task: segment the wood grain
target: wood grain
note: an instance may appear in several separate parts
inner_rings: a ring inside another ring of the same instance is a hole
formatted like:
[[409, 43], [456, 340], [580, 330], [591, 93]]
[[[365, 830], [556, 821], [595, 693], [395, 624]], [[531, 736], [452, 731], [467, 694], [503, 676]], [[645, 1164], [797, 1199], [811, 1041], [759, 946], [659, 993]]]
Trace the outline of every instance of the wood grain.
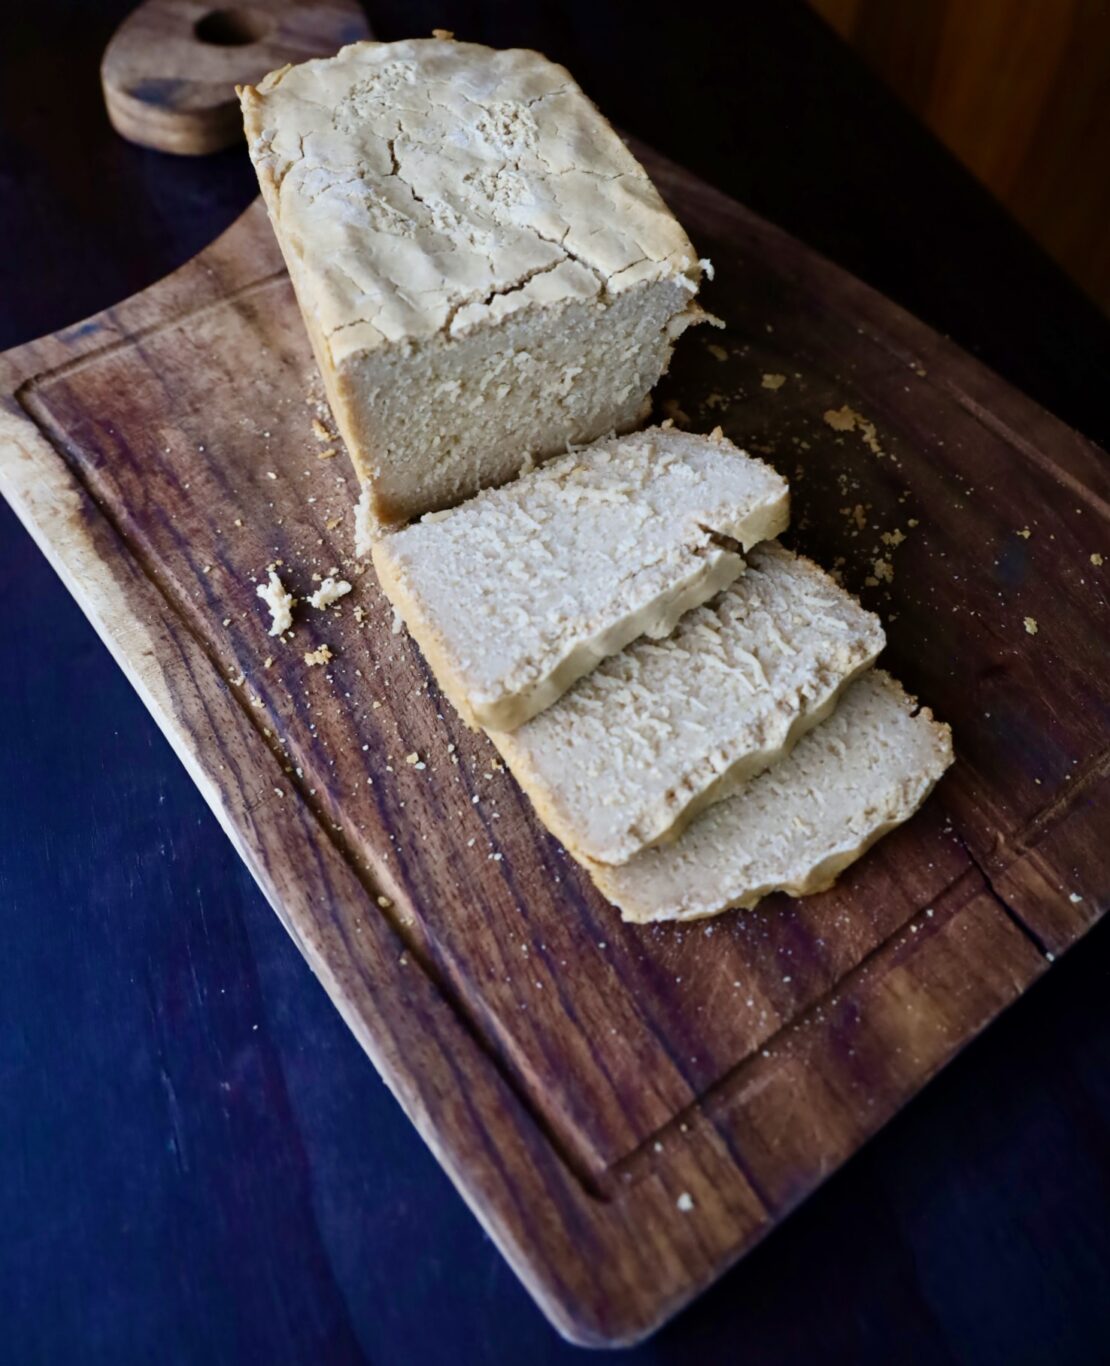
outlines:
[[180, 155], [205, 155], [233, 145], [242, 139], [242, 121], [234, 85], [255, 82], [270, 71], [317, 56], [328, 56], [345, 44], [370, 36], [357, 0], [250, 0], [250, 4], [199, 3], [195, 0], [144, 0], [119, 27], [105, 51], [101, 66], [101, 85], [111, 124], [124, 138], [148, 148]]
[[1110, 310], [1110, 246], [1104, 226], [1110, 213], [1110, 179], [1104, 171], [1110, 156], [1110, 8], [1096, 0], [1055, 0], [1023, 5], [1009, 0], [901, 0], [809, 0], [812, 5], [860, 55], [867, 64], [957, 156], [1103, 309]]
[[[761, 450], [793, 480], [797, 545], [837, 568], [888, 621], [891, 666], [954, 726], [959, 762], [920, 817], [880, 845], [830, 893], [799, 904], [782, 897], [702, 927], [625, 927], [536, 821], [484, 740], [462, 729], [352, 550], [353, 475], [313, 432], [315, 379], [294, 303], [260, 206], [183, 270], [115, 310], [1, 358], [0, 485], [144, 697], [332, 998], [468, 1201], [558, 1328], [580, 1343], [627, 1343], [649, 1331], [745, 1251], [889, 1116], [1106, 907], [1110, 867], [1100, 832], [1109, 720], [1102, 658], [1108, 610], [1097, 554], [1107, 541], [1102, 454], [874, 293], [712, 190], [646, 153], [643, 157], [718, 275], [707, 300], [729, 327], [685, 341], [659, 400], [664, 410]], [[335, 565], [357, 585], [338, 611], [299, 614], [293, 644], [270, 640], [254, 583], [274, 561], [299, 597]], [[303, 652], [325, 641], [335, 654], [328, 668], [306, 667]]]

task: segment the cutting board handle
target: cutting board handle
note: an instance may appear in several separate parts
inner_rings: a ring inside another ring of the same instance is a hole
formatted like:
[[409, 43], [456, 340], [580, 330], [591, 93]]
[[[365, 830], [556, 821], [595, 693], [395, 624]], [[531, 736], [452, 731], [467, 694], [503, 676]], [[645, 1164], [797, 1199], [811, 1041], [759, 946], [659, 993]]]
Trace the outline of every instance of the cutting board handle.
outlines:
[[235, 85], [253, 83], [273, 69], [312, 57], [330, 55], [343, 45], [369, 37], [368, 24], [356, 0], [250, 0], [250, 4], [197, 3], [193, 0], [145, 0], [121, 25], [109, 43], [101, 65], [102, 88], [111, 124], [123, 137], [142, 146], [181, 155], [202, 155], [234, 145], [243, 133]]

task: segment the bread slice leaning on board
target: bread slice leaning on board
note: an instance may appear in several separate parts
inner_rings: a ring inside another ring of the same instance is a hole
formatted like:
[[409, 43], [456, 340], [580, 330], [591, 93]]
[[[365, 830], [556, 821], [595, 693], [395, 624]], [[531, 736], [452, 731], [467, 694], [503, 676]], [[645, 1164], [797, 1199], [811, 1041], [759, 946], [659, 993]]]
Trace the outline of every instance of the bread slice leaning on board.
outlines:
[[786, 528], [789, 488], [780, 475], [721, 436], [695, 436], [670, 428], [656, 428], [575, 450], [456, 507], [376, 538], [371, 552], [379, 580], [423, 652], [445, 694], [468, 724], [507, 731], [534, 717], [601, 660], [640, 636], [665, 637], [683, 613], [709, 599], [744, 570], [740, 552]]
[[785, 756], [796, 741], [831, 713], [842, 690], [877, 658], [886, 641], [880, 622], [812, 562], [769, 540], [750, 552], [747, 570], [710, 602], [684, 615], [666, 640], [639, 640], [603, 663], [545, 711], [512, 733], [490, 733], [501, 754], [545, 823], [575, 857], [606, 863], [624, 863], [644, 847], [677, 837], [700, 811]]
[[699, 817], [675, 843], [645, 850], [620, 867], [591, 863], [586, 865], [597, 886], [630, 922], [699, 919], [736, 907], [750, 908], [776, 890], [800, 897], [829, 889], [839, 875], [883, 835], [908, 819], [919, 807], [953, 759], [950, 729], [915, 702], [887, 672], [872, 668], [848, 688], [833, 715], [801, 739], [788, 756]]

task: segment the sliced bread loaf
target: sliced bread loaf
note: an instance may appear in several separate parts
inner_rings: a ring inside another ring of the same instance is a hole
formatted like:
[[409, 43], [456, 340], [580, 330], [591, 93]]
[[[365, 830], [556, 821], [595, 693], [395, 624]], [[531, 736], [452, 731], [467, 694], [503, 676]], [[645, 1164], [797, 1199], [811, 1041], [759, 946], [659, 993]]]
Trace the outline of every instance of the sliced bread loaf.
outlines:
[[283, 68], [240, 90], [248, 147], [341, 433], [363, 486], [360, 535], [454, 503], [517, 474], [528, 462], [642, 423], [651, 389], [666, 369], [677, 335], [704, 315], [693, 302], [703, 272], [695, 250], [636, 159], [567, 72], [537, 53], [432, 38], [351, 44], [334, 56]]
[[492, 733], [494, 743], [547, 826], [576, 857], [616, 864], [625, 862], [645, 847], [677, 836], [697, 813], [782, 757], [801, 736], [830, 713], [842, 688], [873, 662], [885, 644], [881, 623], [812, 562], [768, 541], [750, 552], [747, 571], [714, 599], [682, 617], [671, 635], [657, 643], [641, 639], [599, 665], [550, 707], [511, 733]]
[[558, 458], [501, 487], [376, 540], [372, 558], [383, 588], [419, 643], [442, 688], [467, 723], [498, 730], [515, 728], [551, 704], [576, 680], [638, 636], [666, 636], [683, 613], [710, 598], [740, 573], [744, 563], [734, 546], [747, 548], [784, 530], [788, 519], [788, 485], [771, 467], [744, 454], [721, 435], [697, 436], [664, 427], [601, 442]]
[[599, 889], [632, 922], [697, 919], [734, 907], [752, 908], [766, 894], [781, 890], [799, 896], [824, 890], [877, 839], [913, 814], [953, 759], [949, 727], [933, 720], [887, 673], [873, 668], [849, 687], [833, 715], [801, 740], [787, 758], [754, 779], [732, 797], [707, 809], [676, 842], [643, 851], [621, 867], [586, 863]]

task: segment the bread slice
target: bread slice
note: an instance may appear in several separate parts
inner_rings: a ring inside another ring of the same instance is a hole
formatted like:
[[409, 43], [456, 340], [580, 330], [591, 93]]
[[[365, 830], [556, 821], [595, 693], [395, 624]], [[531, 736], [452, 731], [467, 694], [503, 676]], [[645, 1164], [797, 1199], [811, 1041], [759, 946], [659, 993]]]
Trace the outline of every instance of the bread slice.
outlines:
[[500, 488], [484, 492], [460, 506], [377, 539], [372, 558], [383, 588], [421, 647], [445, 694], [469, 725], [512, 730], [548, 706], [600, 660], [642, 635], [665, 637], [683, 613], [709, 599], [743, 570], [738, 552], [779, 533], [788, 521], [788, 484], [767, 465], [744, 454], [718, 432], [706, 438], [664, 427], [604, 441], [560, 457]]
[[751, 908], [764, 896], [779, 890], [798, 896], [826, 890], [875, 840], [913, 815], [953, 759], [950, 730], [917, 704], [888, 673], [873, 668], [848, 688], [834, 714], [800, 741], [790, 755], [728, 799], [709, 808], [675, 843], [645, 850], [623, 866], [586, 864], [599, 889], [632, 922], [697, 919], [735, 907]]
[[281, 69], [239, 90], [249, 150], [338, 424], [363, 486], [360, 531], [364, 545], [376, 524], [394, 525], [507, 480], [535, 460], [643, 422], [649, 393], [667, 366], [676, 337], [704, 315], [693, 302], [703, 272], [694, 249], [635, 158], [566, 71], [538, 54], [434, 38], [348, 45], [335, 56]]
[[880, 622], [812, 562], [768, 541], [750, 552], [747, 571], [714, 599], [682, 617], [671, 635], [657, 643], [641, 639], [599, 665], [549, 708], [511, 733], [492, 733], [494, 742], [546, 825], [575, 856], [618, 865], [643, 848], [677, 835], [700, 811], [782, 757], [802, 735], [830, 714], [843, 687], [874, 662], [886, 641]]

